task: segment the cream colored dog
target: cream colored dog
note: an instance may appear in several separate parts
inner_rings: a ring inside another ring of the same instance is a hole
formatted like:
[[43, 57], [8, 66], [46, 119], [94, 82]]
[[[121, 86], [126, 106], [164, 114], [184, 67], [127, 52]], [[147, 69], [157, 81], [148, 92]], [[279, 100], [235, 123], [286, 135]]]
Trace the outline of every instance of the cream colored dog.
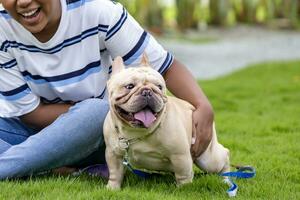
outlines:
[[[156, 171], [171, 172], [175, 173], [176, 180], [178, 185], [192, 182], [193, 176], [193, 162], [190, 151], [192, 136], [192, 114], [194, 107], [190, 104], [184, 101], [174, 97], [166, 96], [166, 86], [163, 77], [156, 71], [150, 67], [145, 56], [139, 68], [131, 68], [125, 69], [122, 58], [116, 58], [113, 64], [113, 73], [111, 78], [108, 82], [108, 87], [110, 106], [110, 110], [106, 118], [104, 125], [104, 134], [106, 145], [106, 159], [109, 170], [109, 179], [107, 187], [113, 189], [119, 189], [123, 180], [125, 170], [123, 162], [125, 158], [134, 169], [150, 171]], [[206, 172], [213, 172], [217, 173], [222, 172], [229, 171], [229, 150], [218, 143], [216, 133], [214, 128], [212, 140], [208, 148], [195, 162], [196, 165]]]

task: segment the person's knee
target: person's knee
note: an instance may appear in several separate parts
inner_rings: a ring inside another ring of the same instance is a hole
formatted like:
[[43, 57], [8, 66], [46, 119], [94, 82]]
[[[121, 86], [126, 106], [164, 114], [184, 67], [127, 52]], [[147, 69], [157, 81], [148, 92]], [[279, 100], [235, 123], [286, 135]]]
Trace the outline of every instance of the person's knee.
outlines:
[[73, 110], [79, 118], [78, 120], [82, 122], [81, 124], [85, 129], [85, 135], [90, 135], [88, 136], [92, 138], [95, 137], [103, 137], [103, 124], [109, 109], [109, 105], [107, 101], [99, 99], [88, 99], [78, 103], [72, 108]]
[[100, 120], [101, 123], [103, 123], [105, 118], [107, 114], [109, 109], [109, 105], [107, 101], [100, 99], [92, 98], [94, 99], [88, 99], [81, 102], [77, 104], [76, 104], [75, 108], [76, 106], [79, 112], [80, 112], [82, 117], [86, 117], [91, 118], [96, 120]]

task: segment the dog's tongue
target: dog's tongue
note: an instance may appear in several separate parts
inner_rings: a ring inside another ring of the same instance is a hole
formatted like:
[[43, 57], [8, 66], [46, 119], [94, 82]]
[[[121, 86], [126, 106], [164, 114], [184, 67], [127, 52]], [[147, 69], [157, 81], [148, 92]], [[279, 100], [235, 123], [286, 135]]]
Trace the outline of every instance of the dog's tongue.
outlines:
[[156, 118], [153, 113], [152, 113], [150, 109], [145, 109], [139, 112], [134, 114], [134, 117], [135, 119], [140, 121], [143, 122], [144, 126], [147, 128], [149, 128], [152, 123], [156, 120]]

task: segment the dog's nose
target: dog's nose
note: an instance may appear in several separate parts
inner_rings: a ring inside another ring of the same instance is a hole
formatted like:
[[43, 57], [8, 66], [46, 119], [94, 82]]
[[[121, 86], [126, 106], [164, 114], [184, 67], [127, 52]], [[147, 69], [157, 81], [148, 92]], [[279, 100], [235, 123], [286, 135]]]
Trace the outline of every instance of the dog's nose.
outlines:
[[144, 89], [143, 91], [142, 89], [141, 95], [145, 97], [151, 97], [153, 93], [152, 94], [152, 90], [148, 89]]

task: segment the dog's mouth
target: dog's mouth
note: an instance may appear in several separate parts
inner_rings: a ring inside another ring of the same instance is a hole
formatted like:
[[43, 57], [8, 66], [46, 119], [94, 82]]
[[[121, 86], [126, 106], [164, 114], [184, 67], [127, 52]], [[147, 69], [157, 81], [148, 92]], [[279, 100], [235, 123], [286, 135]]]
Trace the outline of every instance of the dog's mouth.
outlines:
[[137, 112], [133, 113], [128, 112], [121, 108], [117, 106], [116, 105], [116, 110], [119, 116], [125, 121], [131, 125], [135, 127], [148, 128], [155, 122], [159, 113], [154, 112], [149, 106], [144, 107], [144, 108]]

